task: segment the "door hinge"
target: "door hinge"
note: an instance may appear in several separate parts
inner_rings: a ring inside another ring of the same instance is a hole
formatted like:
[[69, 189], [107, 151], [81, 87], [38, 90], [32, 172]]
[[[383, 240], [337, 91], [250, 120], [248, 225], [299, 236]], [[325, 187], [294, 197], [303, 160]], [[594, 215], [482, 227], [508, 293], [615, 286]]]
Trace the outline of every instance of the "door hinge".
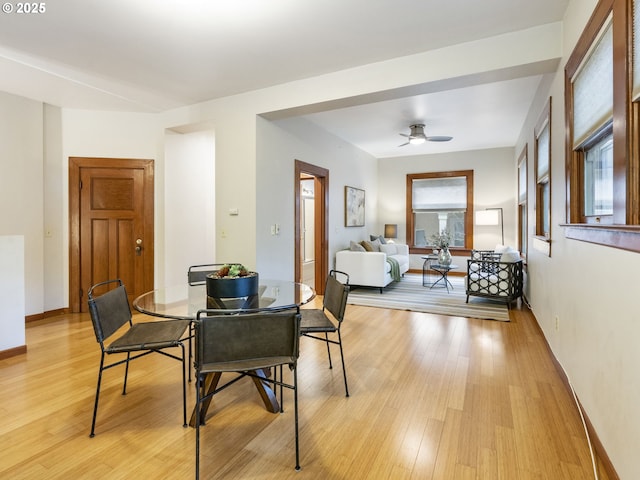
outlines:
[[81, 287], [79, 290], [79, 298], [82, 299], [83, 297], [83, 290]]
[[83, 187], [83, 183], [81, 179], [79, 182], [79, 188], [81, 191]]

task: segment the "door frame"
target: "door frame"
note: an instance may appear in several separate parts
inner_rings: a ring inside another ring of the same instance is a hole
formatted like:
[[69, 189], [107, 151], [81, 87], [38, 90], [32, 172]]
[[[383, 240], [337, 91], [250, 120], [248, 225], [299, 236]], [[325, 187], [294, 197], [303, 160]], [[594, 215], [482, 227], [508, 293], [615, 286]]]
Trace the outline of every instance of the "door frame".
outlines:
[[294, 277], [297, 282], [302, 282], [301, 255], [302, 251], [301, 238], [302, 227], [301, 222], [301, 195], [300, 178], [303, 173], [314, 177], [316, 186], [314, 194], [315, 202], [315, 235], [314, 239], [315, 257], [315, 289], [318, 294], [323, 294], [325, 280], [328, 273], [328, 241], [329, 225], [328, 221], [329, 189], [329, 170], [296, 159], [294, 169], [294, 270]]
[[80, 172], [82, 168], [103, 168], [110, 169], [131, 168], [142, 169], [144, 173], [144, 223], [145, 237], [151, 239], [145, 243], [145, 249], [151, 260], [148, 264], [152, 267], [144, 269], [142, 273], [143, 282], [146, 291], [152, 290], [154, 283], [154, 187], [154, 160], [146, 159], [108, 158], [86, 157], [69, 157], [69, 192], [68, 196], [69, 204], [69, 306], [72, 313], [81, 312], [81, 302], [88, 292], [81, 292], [81, 277], [80, 252], [81, 226], [80, 197], [81, 193]]

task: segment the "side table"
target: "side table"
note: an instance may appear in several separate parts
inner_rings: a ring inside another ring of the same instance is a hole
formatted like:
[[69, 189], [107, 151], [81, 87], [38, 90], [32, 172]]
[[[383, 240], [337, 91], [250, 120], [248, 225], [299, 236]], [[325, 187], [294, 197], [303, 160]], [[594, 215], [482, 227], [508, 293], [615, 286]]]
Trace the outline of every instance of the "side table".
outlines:
[[430, 264], [430, 269], [435, 271], [440, 274], [440, 278], [430, 286], [432, 288], [441, 282], [446, 289], [449, 294], [449, 287], [454, 288], [448, 279], [448, 275], [449, 271], [455, 269], [459, 268], [458, 266], [453, 264], [447, 265], [442, 265], [435, 263], [437, 264]]
[[429, 275], [428, 271], [429, 272], [432, 261], [437, 263], [438, 255], [434, 254], [430, 254], [428, 255], [420, 257], [424, 260], [422, 268], [422, 286], [428, 286], [433, 285], [426, 280]]

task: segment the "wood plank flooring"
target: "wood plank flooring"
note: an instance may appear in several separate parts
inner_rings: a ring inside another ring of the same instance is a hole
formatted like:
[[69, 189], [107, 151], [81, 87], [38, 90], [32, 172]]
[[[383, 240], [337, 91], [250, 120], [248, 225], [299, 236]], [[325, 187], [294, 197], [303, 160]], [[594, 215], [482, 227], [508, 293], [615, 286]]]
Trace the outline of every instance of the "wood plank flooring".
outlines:
[[[301, 472], [294, 471], [293, 402], [285, 391], [285, 414], [271, 414], [266, 411], [249, 378], [214, 397], [207, 423], [202, 429], [201, 475], [206, 479], [441, 479], [570, 480], [594, 478], [587, 440], [575, 403], [559, 377], [532, 316], [526, 309], [514, 309], [509, 323], [349, 305], [343, 330], [350, 396], [345, 398], [338, 349], [334, 350], [334, 369], [329, 371], [324, 343], [302, 337], [299, 367]], [[121, 396], [122, 368], [105, 372], [95, 437], [89, 437], [99, 353], [88, 315], [73, 314], [31, 323], [27, 327], [28, 353], [0, 361], [0, 479], [185, 479], [194, 477], [195, 430], [182, 427], [179, 363], [157, 354], [132, 363], [127, 396]], [[188, 391], [189, 410], [195, 398], [192, 384]], [[599, 479], [608, 480], [602, 470]]]

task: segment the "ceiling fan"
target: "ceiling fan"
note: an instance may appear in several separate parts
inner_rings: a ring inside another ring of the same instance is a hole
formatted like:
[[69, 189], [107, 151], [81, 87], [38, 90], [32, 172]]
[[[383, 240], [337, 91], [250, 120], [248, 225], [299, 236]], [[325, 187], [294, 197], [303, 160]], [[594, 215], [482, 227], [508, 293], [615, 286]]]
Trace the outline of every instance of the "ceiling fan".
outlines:
[[424, 143], [425, 141], [440, 142], [444, 142], [452, 140], [453, 137], [449, 136], [426, 136], [424, 132], [425, 124], [414, 124], [410, 126], [410, 134], [406, 134], [400, 133], [401, 136], [407, 137], [407, 142], [398, 146], [404, 146], [410, 144], [415, 144], [415, 145]]

